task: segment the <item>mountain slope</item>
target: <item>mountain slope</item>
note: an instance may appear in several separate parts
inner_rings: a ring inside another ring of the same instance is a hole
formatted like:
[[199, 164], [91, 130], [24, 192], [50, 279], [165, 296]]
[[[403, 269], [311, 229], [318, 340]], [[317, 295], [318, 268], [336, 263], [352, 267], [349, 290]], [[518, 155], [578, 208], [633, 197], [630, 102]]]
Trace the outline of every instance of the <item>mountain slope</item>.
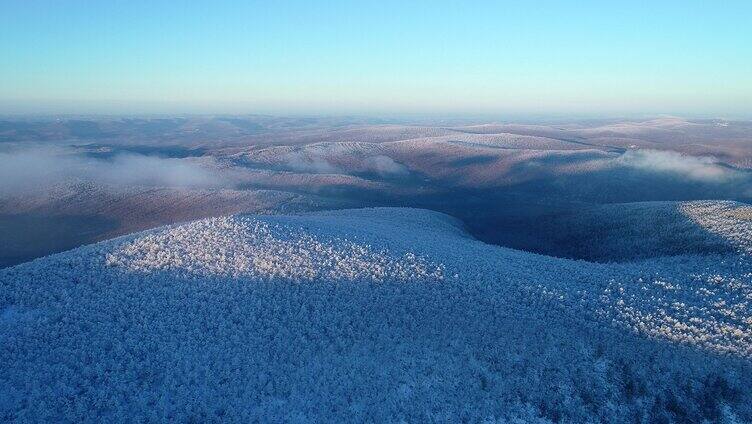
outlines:
[[0, 416], [5, 420], [130, 420], [397, 421], [520, 420], [633, 422], [640, 419], [684, 421], [752, 419], [752, 318], [748, 305], [752, 298], [751, 267], [745, 252], [750, 240], [749, 207], [729, 202], [686, 203], [687, 216], [698, 228], [729, 240], [729, 252], [653, 259], [637, 263], [599, 264], [542, 256], [484, 244], [471, 238], [452, 217], [424, 210], [385, 208], [336, 211], [290, 216], [230, 216], [159, 228], [76, 249], [0, 271], [0, 363]]

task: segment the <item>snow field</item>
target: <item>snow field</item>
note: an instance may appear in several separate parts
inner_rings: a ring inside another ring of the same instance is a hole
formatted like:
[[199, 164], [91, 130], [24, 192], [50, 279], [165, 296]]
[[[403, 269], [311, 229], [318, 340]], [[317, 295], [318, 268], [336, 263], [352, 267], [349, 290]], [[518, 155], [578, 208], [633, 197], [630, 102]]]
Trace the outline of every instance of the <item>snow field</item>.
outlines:
[[637, 422], [740, 422], [752, 420], [752, 320], [748, 304], [752, 299], [751, 268], [743, 246], [749, 229], [743, 205], [706, 202], [684, 204], [688, 218], [739, 246], [731, 253], [672, 257], [625, 264], [598, 264], [547, 257], [484, 244], [469, 237], [452, 217], [424, 210], [383, 208], [323, 212], [294, 216], [230, 216], [159, 228], [62, 253], [0, 271], [0, 363], [0, 417], [6, 421], [310, 421]]

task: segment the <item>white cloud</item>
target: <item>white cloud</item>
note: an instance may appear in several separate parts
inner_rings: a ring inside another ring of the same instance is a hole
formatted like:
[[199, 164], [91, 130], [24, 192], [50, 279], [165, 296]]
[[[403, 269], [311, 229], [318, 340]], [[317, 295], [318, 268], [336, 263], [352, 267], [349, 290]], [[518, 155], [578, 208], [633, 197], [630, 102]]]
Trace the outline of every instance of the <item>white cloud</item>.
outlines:
[[364, 162], [364, 167], [372, 171], [377, 173], [381, 176], [403, 176], [409, 174], [408, 169], [403, 165], [395, 161], [390, 157], [382, 155], [378, 155], [367, 158]]
[[341, 173], [341, 170], [330, 163], [322, 156], [314, 153], [307, 155], [300, 152], [293, 152], [284, 156], [285, 163], [292, 171], [311, 173]]
[[14, 194], [49, 185], [63, 179], [76, 178], [112, 184], [117, 186], [136, 185], [166, 186], [173, 187], [206, 187], [219, 186], [225, 183], [224, 179], [210, 169], [188, 159], [163, 158], [133, 154], [118, 155], [111, 159], [101, 159], [84, 156], [70, 149], [58, 148], [31, 148], [0, 153], [0, 194]]
[[738, 171], [719, 165], [712, 157], [698, 157], [686, 155], [677, 152], [642, 149], [638, 150], [629, 150], [616, 160], [620, 164], [637, 169], [673, 173], [696, 181], [713, 182], [726, 182], [739, 176]]

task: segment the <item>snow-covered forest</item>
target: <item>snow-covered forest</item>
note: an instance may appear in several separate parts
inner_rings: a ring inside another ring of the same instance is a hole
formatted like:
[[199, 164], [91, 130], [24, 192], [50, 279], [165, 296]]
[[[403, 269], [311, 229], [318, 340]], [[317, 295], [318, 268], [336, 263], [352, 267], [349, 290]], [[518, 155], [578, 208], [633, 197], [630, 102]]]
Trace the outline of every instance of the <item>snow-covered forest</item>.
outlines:
[[752, 422], [752, 212], [747, 154], [749, 123], [668, 119], [646, 121], [556, 125], [296, 121], [258, 117], [242, 119], [218, 118], [80, 122], [37, 121], [0, 124], [0, 235], [0, 381], [0, 422], [485, 422], [492, 423], [675, 422]]
[[73, 250], [0, 271], [1, 295], [0, 345], [2, 396], [0, 411], [5, 420], [43, 421], [134, 420], [197, 421], [320, 421], [651, 422], [744, 422], [752, 417], [752, 321], [750, 317], [752, 225], [747, 219], [752, 208], [737, 203], [699, 202], [676, 205], [695, 226], [700, 240], [723, 239], [728, 243], [728, 251], [668, 257], [629, 263], [605, 264], [554, 258], [494, 246], [474, 240], [457, 220], [436, 212], [399, 208], [361, 209], [286, 216], [237, 215], [160, 228]]

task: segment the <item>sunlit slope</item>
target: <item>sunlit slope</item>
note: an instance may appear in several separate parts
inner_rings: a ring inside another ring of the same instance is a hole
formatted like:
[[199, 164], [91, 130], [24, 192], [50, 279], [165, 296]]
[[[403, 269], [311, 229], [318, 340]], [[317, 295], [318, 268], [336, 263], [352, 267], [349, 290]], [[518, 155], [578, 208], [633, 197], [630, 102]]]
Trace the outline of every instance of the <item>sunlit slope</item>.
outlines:
[[699, 202], [681, 204], [689, 223], [728, 242], [730, 248], [701, 255], [684, 255], [613, 265], [553, 258], [489, 245], [472, 239], [452, 217], [424, 210], [387, 208], [348, 210], [291, 216], [232, 216], [155, 229], [66, 252], [0, 271], [0, 417], [6, 420], [160, 419], [164, 420], [367, 421], [496, 420], [506, 419], [629, 422], [645, 416], [683, 421], [752, 419], [752, 312], [752, 268], [746, 254], [750, 241], [749, 207], [729, 202]]

